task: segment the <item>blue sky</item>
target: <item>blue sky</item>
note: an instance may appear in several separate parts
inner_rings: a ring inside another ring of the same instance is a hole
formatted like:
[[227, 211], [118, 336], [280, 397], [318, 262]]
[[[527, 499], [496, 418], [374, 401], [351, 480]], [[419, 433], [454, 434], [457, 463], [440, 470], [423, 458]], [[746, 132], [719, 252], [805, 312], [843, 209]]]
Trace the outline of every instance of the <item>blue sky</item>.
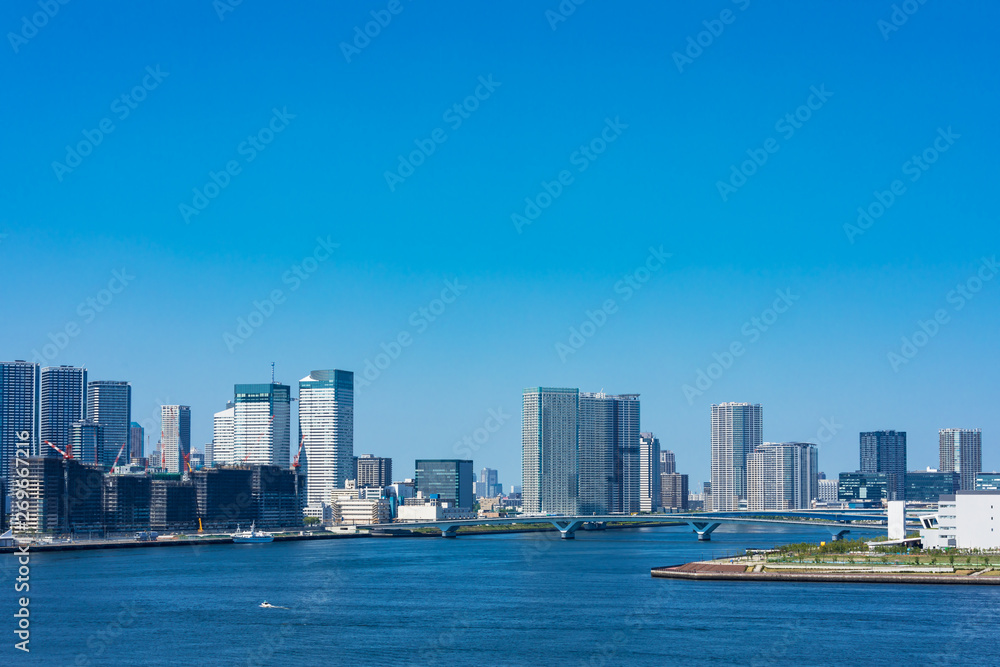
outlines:
[[[158, 420], [160, 402], [190, 404], [198, 448], [211, 438], [211, 414], [224, 406], [234, 383], [266, 381], [274, 360], [279, 380], [293, 384], [315, 367], [364, 371], [368, 362], [385, 366], [356, 399], [355, 452], [393, 456], [397, 477], [411, 475], [414, 458], [455, 457], [495, 411], [510, 417], [473, 452], [474, 466], [499, 468], [504, 484], [520, 483], [520, 391], [539, 385], [642, 394], [642, 429], [656, 432], [694, 484], [709, 477], [709, 405], [717, 401], [762, 402], [765, 440], [814, 440], [827, 473], [856, 469], [859, 430], [907, 430], [910, 469], [937, 466], [937, 430], [946, 426], [984, 429], [984, 468], [997, 469], [995, 394], [1000, 285], [987, 261], [999, 251], [996, 220], [997, 86], [990, 64], [1000, 60], [992, 30], [1000, 10], [983, 2], [914, 3], [893, 22], [893, 3], [748, 2], [636, 3], [584, 2], [560, 22], [557, 2], [462, 3], [390, 2], [269, 4], [244, 2], [225, 12], [208, 0], [155, 6], [64, 4], [36, 30], [25, 27], [40, 5], [17, 0], [2, 9], [3, 160], [0, 164], [0, 251], [3, 261], [0, 357], [29, 359], [49, 343], [47, 364], [86, 364], [93, 379], [131, 380], [136, 420]], [[237, 325], [277, 290], [280, 303], [236, 344]], [[374, 17], [390, 20], [361, 48], [345, 49]], [[393, 360], [376, 357], [401, 335], [411, 341]], [[412, 173], [399, 162], [423, 145]], [[857, 226], [859, 206], [879, 215]], [[727, 364], [734, 342], [744, 351]]]

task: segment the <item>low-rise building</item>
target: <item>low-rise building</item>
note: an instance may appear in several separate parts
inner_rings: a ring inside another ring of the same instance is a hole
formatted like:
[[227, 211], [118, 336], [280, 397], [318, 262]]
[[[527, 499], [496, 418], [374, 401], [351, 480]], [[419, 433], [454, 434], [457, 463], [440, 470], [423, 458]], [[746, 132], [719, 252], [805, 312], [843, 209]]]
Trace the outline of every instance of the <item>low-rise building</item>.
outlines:
[[845, 472], [839, 474], [838, 491], [838, 500], [849, 502], [875, 503], [879, 504], [888, 498], [889, 479], [887, 473], [869, 473], [857, 472], [849, 473]]
[[390, 523], [391, 519], [389, 504], [385, 499], [362, 499], [345, 497], [337, 499], [331, 507], [333, 521], [339, 525], [364, 525]]
[[924, 472], [908, 472], [905, 476], [905, 500], [914, 502], [931, 503], [937, 502], [939, 497], [943, 495], [953, 495], [959, 487], [959, 474], [952, 472], [922, 471]]
[[1000, 491], [988, 490], [960, 491], [953, 495], [942, 495], [939, 499], [937, 514], [921, 515], [921, 540], [924, 548], [995, 549], [1000, 548]]
[[1000, 473], [996, 472], [982, 472], [977, 474], [975, 482], [975, 490], [1000, 490]]

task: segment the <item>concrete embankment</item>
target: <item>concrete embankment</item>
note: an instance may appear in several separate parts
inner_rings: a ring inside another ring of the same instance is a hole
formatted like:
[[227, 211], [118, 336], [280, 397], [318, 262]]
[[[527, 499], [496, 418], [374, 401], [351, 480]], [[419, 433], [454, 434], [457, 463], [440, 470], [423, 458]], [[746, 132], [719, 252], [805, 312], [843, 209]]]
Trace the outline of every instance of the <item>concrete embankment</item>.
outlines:
[[[62, 543], [39, 543], [31, 544], [29, 549], [31, 553], [62, 551], [77, 551], [107, 549], [145, 548], [168, 547], [193, 547], [213, 545], [235, 545], [231, 537], [206, 537], [199, 538], [165, 539], [153, 541], [137, 541], [117, 540]], [[274, 536], [274, 542], [370, 537], [367, 533], [317, 533], [298, 535]], [[11, 553], [16, 549], [12, 547], [1, 547], [0, 554]]]
[[1000, 576], [979, 576], [964, 574], [933, 574], [900, 572], [896, 573], [884, 572], [854, 572], [836, 571], [814, 572], [760, 571], [760, 568], [741, 564], [733, 564], [710, 562], [699, 562], [673, 566], [655, 568], [651, 570], [651, 577], [708, 581], [758, 581], [781, 582], [850, 583], [926, 584], [975, 585], [1000, 585]]

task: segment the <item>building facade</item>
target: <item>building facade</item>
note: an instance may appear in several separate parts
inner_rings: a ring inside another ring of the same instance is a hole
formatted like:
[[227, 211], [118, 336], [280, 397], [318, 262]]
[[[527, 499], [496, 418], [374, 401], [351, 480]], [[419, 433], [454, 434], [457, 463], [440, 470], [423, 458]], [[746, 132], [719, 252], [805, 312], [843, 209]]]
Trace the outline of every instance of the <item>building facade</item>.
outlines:
[[661, 450], [660, 453], [659, 469], [661, 474], [664, 473], [671, 474], [676, 472], [676, 461], [675, 452], [668, 450]]
[[234, 390], [233, 463], [290, 466], [290, 386], [271, 382], [271, 384], [236, 384]]
[[[615, 485], [615, 401], [601, 393], [578, 392], [576, 423], [577, 442], [576, 453], [577, 468], [575, 472], [577, 487], [577, 512], [583, 514], [607, 514], [614, 505]], [[567, 437], [571, 429], [567, 426], [565, 430]], [[572, 420], [567, 413], [566, 424]], [[567, 399], [566, 410], [571, 409]]]
[[754, 449], [762, 444], [762, 406], [757, 404], [731, 402], [711, 405], [712, 427], [711, 441], [712, 459], [712, 509], [716, 511], [732, 511], [740, 509], [740, 501], [747, 501], [747, 458]]
[[551, 513], [576, 514], [578, 509], [578, 417], [580, 396], [577, 389], [537, 387], [525, 389], [523, 393], [522, 422], [522, 505], [524, 513]]
[[187, 471], [185, 462], [190, 453], [191, 445], [191, 415], [189, 406], [177, 405], [162, 405], [161, 410], [161, 466], [167, 473], [179, 473]]
[[660, 495], [659, 504], [664, 510], [677, 512], [682, 511], [687, 511], [689, 507], [689, 496], [688, 475], [675, 473], [660, 473]]
[[978, 549], [992, 550], [1000, 547], [1000, 491], [960, 491], [953, 495], [944, 495], [939, 498], [939, 508], [937, 514], [921, 516], [922, 529], [921, 536], [923, 545], [925, 549], [938, 548]]
[[957, 490], [958, 480], [957, 474], [952, 472], [907, 472], [905, 476], [905, 501], [936, 503], [941, 495], [954, 495]]
[[[0, 362], [0, 481], [10, 481], [18, 440], [17, 433], [29, 432], [29, 452], [33, 455], [37, 455], [39, 450], [39, 410], [40, 370], [38, 364], [24, 361]], [[6, 503], [6, 493], [0, 499], [0, 504]], [[9, 503], [6, 509], [1, 505], [0, 510], [9, 511]]]
[[860, 473], [883, 473], [887, 475], [888, 500], [905, 500], [905, 475], [907, 470], [906, 433], [891, 430], [860, 433]]
[[392, 458], [376, 457], [369, 454], [359, 456], [357, 460], [356, 486], [360, 488], [374, 487], [381, 488], [389, 486], [392, 482]]
[[498, 470], [487, 468], [482, 468], [475, 486], [475, 494], [477, 498], [494, 498], [503, 495], [502, 485], [499, 483]]
[[749, 455], [747, 465], [748, 493], [747, 510], [773, 510], [808, 509], [818, 496], [818, 460], [817, 447], [810, 443], [789, 442], [785, 443], [765, 443], [755, 448]]
[[306, 480], [306, 501], [308, 505], [318, 507], [323, 504], [331, 489], [342, 488], [354, 474], [353, 426], [354, 406], [354, 376], [352, 372], [340, 370], [315, 370], [299, 382], [299, 431], [302, 450], [299, 459], [299, 470]]
[[661, 493], [660, 464], [661, 455], [659, 440], [651, 433], [641, 433], [639, 440], [639, 473], [640, 511], [647, 512], [656, 512], [661, 505]]
[[457, 507], [468, 509], [473, 507], [475, 503], [472, 490], [473, 464], [472, 460], [436, 460], [418, 459], [415, 463], [415, 474], [414, 481], [415, 491], [424, 498], [430, 498], [436, 495], [439, 500], [453, 503]]
[[71, 424], [69, 443], [73, 457], [80, 462], [95, 465], [103, 465], [104, 455], [104, 439], [102, 425], [90, 419], [82, 419]]
[[989, 473], [984, 472], [976, 475], [976, 481], [975, 490], [1000, 490], [1000, 473], [995, 472]]
[[209, 460], [209, 465], [231, 465], [236, 463], [234, 456], [234, 436], [235, 408], [233, 402], [228, 402], [226, 409], [213, 414], [213, 442], [211, 458]]
[[939, 434], [939, 445], [940, 457], [939, 471], [944, 472], [953, 472], [959, 475], [959, 490], [976, 490], [976, 475], [982, 471], [982, 456], [981, 429], [940, 429]]
[[46, 440], [64, 450], [69, 444], [70, 428], [71, 424], [86, 417], [87, 381], [87, 369], [69, 366], [43, 367], [40, 372], [39, 437], [39, 456], [61, 456], [53, 448], [46, 445]]
[[129, 432], [129, 461], [141, 459], [145, 457], [145, 437], [144, 428], [138, 422], [131, 422]]
[[116, 381], [92, 381], [87, 384], [87, 417], [100, 425], [103, 441], [101, 464], [110, 469], [120, 451], [119, 464], [125, 464], [131, 461], [131, 450], [129, 446], [131, 439], [131, 386], [128, 382]]
[[828, 479], [819, 479], [817, 487], [817, 499], [823, 502], [838, 502], [838, 480]]
[[879, 504], [883, 501], [888, 500], [889, 488], [889, 476], [885, 473], [869, 473], [856, 472], [852, 473], [840, 473], [838, 484], [838, 499], [842, 501], [851, 502], [861, 501]]

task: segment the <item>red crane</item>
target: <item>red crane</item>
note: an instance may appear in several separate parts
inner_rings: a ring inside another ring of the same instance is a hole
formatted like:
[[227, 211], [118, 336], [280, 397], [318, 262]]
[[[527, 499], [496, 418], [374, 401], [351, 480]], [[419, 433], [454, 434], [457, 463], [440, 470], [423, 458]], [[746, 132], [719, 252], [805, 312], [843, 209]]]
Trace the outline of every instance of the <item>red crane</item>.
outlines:
[[71, 446], [67, 446], [66, 451], [64, 451], [55, 445], [45, 439], [44, 443], [51, 447], [56, 451], [63, 456], [64, 459], [70, 460], [73, 458], [72, 454], [72, 450]]
[[292, 467], [297, 469], [300, 465], [299, 460], [302, 450], [304, 442], [304, 434], [300, 440], [300, 443], [296, 454], [293, 460]]
[[125, 443], [123, 443], [116, 457], [112, 466], [112, 472], [113, 470], [117, 464], [120, 457], [125, 447]]

